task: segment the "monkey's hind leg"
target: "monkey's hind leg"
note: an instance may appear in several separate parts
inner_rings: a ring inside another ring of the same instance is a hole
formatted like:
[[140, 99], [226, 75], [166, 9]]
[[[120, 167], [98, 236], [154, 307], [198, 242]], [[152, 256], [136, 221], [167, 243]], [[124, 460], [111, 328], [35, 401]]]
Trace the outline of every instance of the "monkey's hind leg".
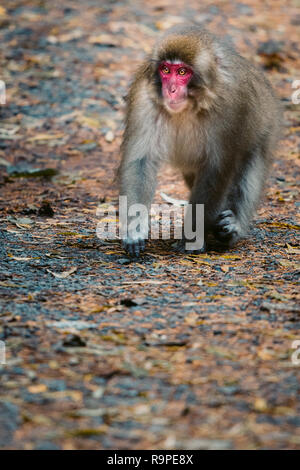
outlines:
[[186, 184], [189, 189], [191, 190], [194, 184], [195, 178], [195, 174], [193, 173], [183, 173], [183, 177]]
[[249, 226], [260, 198], [266, 174], [266, 166], [262, 157], [257, 155], [246, 167], [234, 182], [233, 187], [230, 191], [221, 211], [217, 216], [213, 228], [213, 232], [217, 240], [230, 247], [233, 246], [236, 242], [247, 234]]

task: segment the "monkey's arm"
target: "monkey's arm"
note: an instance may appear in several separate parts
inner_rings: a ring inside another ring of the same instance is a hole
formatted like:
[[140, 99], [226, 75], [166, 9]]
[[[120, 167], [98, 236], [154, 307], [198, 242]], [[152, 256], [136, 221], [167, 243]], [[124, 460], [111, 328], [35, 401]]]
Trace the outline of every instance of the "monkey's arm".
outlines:
[[138, 257], [140, 253], [145, 247], [145, 241], [148, 237], [149, 223], [149, 212], [156, 186], [158, 164], [148, 156], [144, 157], [122, 162], [120, 172], [120, 196], [127, 196], [121, 209], [120, 206], [120, 219], [123, 230], [122, 236], [123, 240], [123, 246], [129, 254]]
[[[149, 64], [145, 63], [140, 68], [130, 89], [127, 99], [126, 126], [122, 146], [122, 159], [119, 171], [120, 196], [126, 196], [125, 208], [120, 215], [121, 225], [124, 229], [121, 236], [124, 247], [129, 254], [138, 256], [145, 246], [145, 241], [148, 237], [148, 214], [156, 186], [157, 174], [159, 157], [153, 143], [155, 136], [157, 113], [154, 108], [149, 91], [149, 84], [145, 77]], [[136, 204], [143, 205], [135, 208]]]

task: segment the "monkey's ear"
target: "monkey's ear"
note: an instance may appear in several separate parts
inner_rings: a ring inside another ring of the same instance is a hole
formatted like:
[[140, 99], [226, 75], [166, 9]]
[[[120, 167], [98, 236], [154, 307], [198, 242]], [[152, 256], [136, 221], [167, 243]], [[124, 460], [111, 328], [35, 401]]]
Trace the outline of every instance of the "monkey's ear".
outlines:
[[158, 69], [159, 63], [159, 61], [150, 57], [148, 58], [147, 69], [147, 73], [150, 78], [151, 75], [151, 78], [156, 75]]
[[154, 59], [148, 56], [142, 64], [141, 64], [136, 73], [136, 78], [137, 80], [142, 79], [147, 79], [150, 81], [154, 78], [157, 72], [157, 61], [153, 60]]
[[206, 86], [212, 86], [215, 78], [215, 73], [214, 73], [216, 62], [214, 55], [208, 49], [202, 49], [197, 55], [195, 59], [195, 67], [197, 75], [199, 75]]

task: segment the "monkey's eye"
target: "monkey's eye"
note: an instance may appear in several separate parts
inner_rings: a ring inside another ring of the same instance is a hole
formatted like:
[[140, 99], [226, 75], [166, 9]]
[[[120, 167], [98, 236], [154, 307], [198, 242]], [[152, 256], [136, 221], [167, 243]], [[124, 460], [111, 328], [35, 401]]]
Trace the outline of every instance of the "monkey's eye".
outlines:
[[178, 70], [178, 74], [183, 76], [184, 75], [188, 72], [187, 71], [185, 68], [181, 68]]
[[170, 69], [166, 66], [163, 66], [162, 71], [165, 75], [166, 74], [170, 73]]

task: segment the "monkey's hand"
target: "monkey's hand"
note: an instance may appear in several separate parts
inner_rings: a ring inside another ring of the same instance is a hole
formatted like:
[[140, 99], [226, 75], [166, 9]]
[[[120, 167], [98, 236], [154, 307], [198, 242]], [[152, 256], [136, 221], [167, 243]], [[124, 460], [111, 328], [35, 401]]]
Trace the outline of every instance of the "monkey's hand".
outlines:
[[134, 239], [130, 237], [126, 238], [128, 239], [123, 240], [123, 246], [125, 250], [130, 256], [138, 258], [140, 255], [145, 249], [145, 239], [141, 238]]
[[234, 245], [236, 241], [240, 238], [241, 232], [241, 228], [239, 223], [234, 213], [230, 210], [225, 210], [219, 214], [216, 220], [214, 228], [214, 233], [216, 238], [220, 241], [229, 245], [230, 246]]

